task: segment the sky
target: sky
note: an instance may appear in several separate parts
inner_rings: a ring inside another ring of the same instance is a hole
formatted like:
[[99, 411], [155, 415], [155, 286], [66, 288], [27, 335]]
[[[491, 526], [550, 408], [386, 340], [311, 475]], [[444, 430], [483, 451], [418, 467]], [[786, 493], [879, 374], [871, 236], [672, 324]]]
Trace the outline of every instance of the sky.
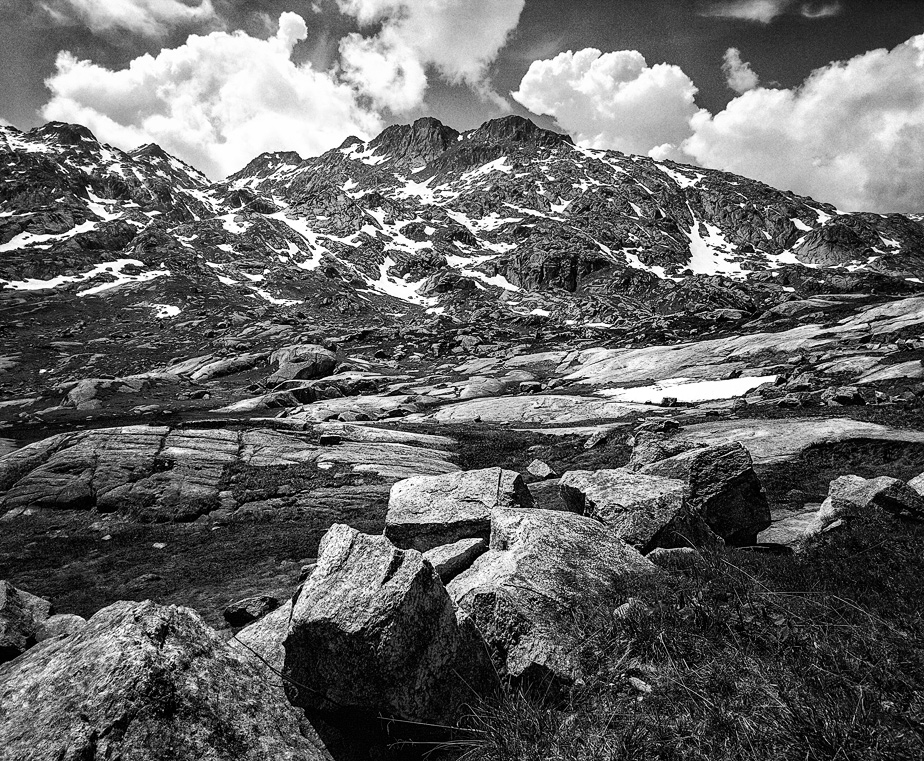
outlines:
[[924, 0], [250, 0], [0, 0], [0, 121], [26, 130], [52, 119], [85, 124], [102, 140], [127, 150], [152, 141], [219, 180], [265, 150], [294, 150], [307, 157], [337, 146], [350, 134], [369, 139], [386, 126], [429, 114], [461, 130], [512, 112], [571, 135], [577, 143], [734, 172], [853, 211], [924, 213]]

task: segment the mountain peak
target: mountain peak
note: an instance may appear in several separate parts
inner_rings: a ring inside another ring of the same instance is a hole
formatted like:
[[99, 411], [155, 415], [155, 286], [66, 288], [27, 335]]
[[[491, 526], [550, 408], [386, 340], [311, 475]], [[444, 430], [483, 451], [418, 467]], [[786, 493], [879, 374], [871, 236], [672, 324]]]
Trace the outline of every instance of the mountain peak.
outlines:
[[434, 117], [421, 117], [409, 125], [394, 125], [387, 128], [369, 143], [371, 148], [379, 149], [395, 158], [408, 160], [415, 163], [420, 162], [426, 163], [440, 155], [453, 145], [459, 136], [459, 132], [445, 125]]
[[510, 115], [486, 122], [477, 129], [470, 133], [470, 139], [479, 142], [500, 142], [531, 143], [537, 146], [552, 147], [564, 144], [574, 144], [569, 136], [549, 130], [540, 127], [530, 120], [517, 115]]
[[29, 136], [46, 142], [50, 141], [63, 146], [77, 146], [87, 142], [98, 143], [97, 139], [89, 129], [81, 125], [55, 121], [51, 121], [41, 126], [33, 129], [28, 134]]

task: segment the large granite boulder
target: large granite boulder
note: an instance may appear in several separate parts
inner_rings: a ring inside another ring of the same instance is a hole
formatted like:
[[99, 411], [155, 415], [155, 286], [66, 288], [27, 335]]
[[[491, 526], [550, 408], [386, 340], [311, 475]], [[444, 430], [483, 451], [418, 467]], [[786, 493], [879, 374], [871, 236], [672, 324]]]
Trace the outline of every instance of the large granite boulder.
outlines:
[[831, 482], [827, 498], [809, 525], [805, 528], [805, 540], [831, 529], [852, 518], [859, 517], [876, 508], [894, 515], [905, 514], [924, 519], [924, 497], [909, 485], [895, 478], [883, 477], [868, 479], [853, 475], [844, 475]]
[[321, 540], [317, 565], [295, 601], [285, 646], [285, 672], [289, 697], [294, 704], [327, 716], [384, 715], [417, 722], [443, 722], [455, 720], [462, 704], [475, 698], [473, 691], [485, 684], [491, 672], [484, 644], [469, 620], [457, 617], [453, 603], [431, 564], [418, 551], [397, 549], [386, 537], [365, 535], [344, 525], [334, 525]]
[[750, 453], [739, 443], [730, 443], [725, 445], [696, 447], [664, 459], [637, 467], [639, 473], [683, 481], [687, 485], [691, 502], [696, 506], [711, 529], [729, 544], [743, 546], [755, 544], [758, 533], [771, 524], [770, 508], [761, 482], [754, 470]]
[[491, 530], [491, 512], [496, 508], [533, 507], [533, 499], [527, 486], [518, 473], [497, 468], [479, 470], [451, 473], [446, 475], [414, 477], [395, 483], [390, 492], [385, 534], [396, 546], [424, 552], [433, 548], [468, 538], [488, 538]]
[[232, 650], [193, 610], [147, 602], [118, 602], [96, 613], [84, 627], [63, 638], [46, 640], [15, 661], [0, 666], [0, 760], [5, 761], [46, 761], [50, 759], [120, 759], [130, 761], [312, 761], [329, 758], [311, 727], [264, 676], [265, 667]]
[[52, 607], [48, 601], [18, 589], [5, 580], [0, 582], [0, 664], [20, 655], [37, 642], [43, 625], [50, 616]]
[[272, 364], [278, 365], [278, 369], [267, 379], [270, 384], [299, 379], [313, 379], [320, 378], [333, 374], [337, 364], [337, 359], [335, 354], [321, 346], [313, 344], [305, 344], [285, 347], [274, 352], [270, 358]]
[[600, 522], [574, 513], [533, 509], [503, 509], [494, 511], [489, 549], [446, 587], [461, 610], [470, 615], [490, 647], [499, 673], [533, 684], [569, 684], [581, 675], [577, 654], [580, 643], [571, 624], [575, 610], [583, 606], [614, 605], [644, 585], [658, 582], [662, 572]]
[[568, 509], [576, 513], [597, 519], [613, 530], [617, 537], [645, 553], [657, 547], [711, 547], [720, 542], [687, 498], [687, 486], [683, 481], [636, 473], [623, 469], [595, 471], [573, 471], [563, 474], [559, 484], [561, 497]]

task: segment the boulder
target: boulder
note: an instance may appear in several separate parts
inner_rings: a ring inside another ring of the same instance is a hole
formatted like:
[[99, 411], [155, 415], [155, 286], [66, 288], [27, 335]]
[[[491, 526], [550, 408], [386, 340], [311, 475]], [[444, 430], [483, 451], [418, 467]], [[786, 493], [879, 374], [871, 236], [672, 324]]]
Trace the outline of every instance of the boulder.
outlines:
[[461, 610], [469, 614], [491, 649], [498, 672], [536, 685], [567, 684], [580, 677], [577, 649], [581, 643], [571, 625], [576, 608], [610, 603], [662, 578], [662, 573], [636, 550], [619, 539], [599, 521], [571, 513], [533, 509], [502, 509], [494, 511], [489, 551], [446, 587]]
[[37, 631], [36, 636], [37, 641], [41, 642], [48, 639], [65, 637], [83, 628], [87, 622], [84, 618], [78, 615], [70, 614], [57, 614], [49, 617], [40, 625]]
[[842, 387], [831, 387], [825, 390], [821, 396], [821, 401], [829, 406], [861, 406], [866, 404], [866, 400], [861, 393], [859, 388], [855, 386], [846, 386]]
[[482, 538], [473, 538], [471, 539], [463, 539], [455, 543], [434, 548], [424, 553], [424, 558], [431, 563], [443, 583], [446, 584], [462, 572], [471, 566], [474, 561], [488, 549], [487, 541]]
[[491, 674], [483, 642], [468, 619], [457, 618], [454, 605], [432, 565], [418, 551], [397, 549], [385, 536], [369, 536], [338, 523], [326, 533], [320, 544], [317, 567], [303, 586], [294, 603], [290, 628], [284, 643], [287, 691], [293, 704], [327, 716], [383, 715], [416, 722], [445, 722], [455, 720], [462, 704], [475, 698], [474, 693]]
[[270, 360], [272, 364], [278, 365], [278, 370], [268, 378], [268, 382], [272, 384], [299, 379], [315, 379], [331, 375], [336, 367], [337, 361], [335, 354], [321, 346], [313, 344], [288, 346], [278, 350], [271, 355]]
[[535, 458], [527, 467], [527, 471], [532, 475], [541, 479], [550, 479], [557, 478], [558, 475], [553, 468], [543, 461]]
[[37, 643], [39, 632], [43, 623], [48, 619], [51, 612], [51, 605], [48, 601], [30, 594], [13, 586], [6, 581], [0, 581], [0, 664], [15, 658]]
[[245, 626], [261, 618], [280, 606], [280, 602], [274, 596], [262, 595], [237, 601], [228, 605], [223, 612], [223, 616], [230, 626], [236, 627]]
[[635, 473], [624, 469], [595, 471], [571, 471], [562, 476], [559, 486], [562, 500], [571, 511], [600, 521], [613, 531], [618, 538], [646, 553], [657, 547], [713, 546], [717, 544], [717, 539], [687, 498], [687, 487], [683, 481]]
[[626, 466], [629, 470], [639, 470], [645, 466], [677, 455], [697, 447], [698, 445], [687, 440], [669, 436], [657, 431], [641, 430], [634, 435], [633, 450], [630, 459]]
[[412, 477], [398, 482], [391, 488], [385, 531], [385, 535], [398, 547], [424, 552], [430, 549], [466, 538], [488, 538], [491, 527], [491, 511], [496, 508], [521, 507], [533, 507], [533, 500], [528, 488], [518, 473], [498, 468], [450, 473], [445, 475]]
[[770, 510], [763, 487], [754, 469], [750, 454], [739, 442], [726, 445], [699, 447], [638, 468], [639, 473], [684, 481], [688, 485], [690, 501], [696, 506], [711, 529], [729, 544], [743, 546], [754, 544], [758, 533], [771, 525]]
[[831, 482], [827, 498], [810, 524], [806, 527], [805, 540], [831, 529], [854, 517], [861, 516], [873, 509], [880, 509], [894, 515], [908, 514], [918, 518], [924, 518], [924, 497], [907, 484], [895, 478], [883, 477], [868, 479], [853, 475], [844, 475]]
[[43, 761], [50, 759], [121, 759], [125, 761], [257, 761], [316, 761], [329, 758], [310, 726], [264, 676], [265, 668], [227, 647], [220, 637], [191, 609], [145, 602], [118, 602], [96, 613], [81, 629], [64, 638], [46, 640], [15, 661], [0, 666], [0, 759], [7, 761]]

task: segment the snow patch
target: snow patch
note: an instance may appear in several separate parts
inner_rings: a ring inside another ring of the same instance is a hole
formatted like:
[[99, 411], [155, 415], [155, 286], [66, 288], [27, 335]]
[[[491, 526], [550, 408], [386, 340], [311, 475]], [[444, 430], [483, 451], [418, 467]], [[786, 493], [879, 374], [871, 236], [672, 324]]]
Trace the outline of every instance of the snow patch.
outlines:
[[683, 402], [692, 403], [728, 399], [741, 396], [766, 383], [775, 383], [777, 375], [756, 377], [745, 377], [724, 380], [696, 381], [686, 378], [677, 378], [669, 379], [647, 386], [635, 388], [615, 388], [598, 391], [599, 395], [605, 396], [618, 401], [659, 404], [664, 397], [671, 397]]

